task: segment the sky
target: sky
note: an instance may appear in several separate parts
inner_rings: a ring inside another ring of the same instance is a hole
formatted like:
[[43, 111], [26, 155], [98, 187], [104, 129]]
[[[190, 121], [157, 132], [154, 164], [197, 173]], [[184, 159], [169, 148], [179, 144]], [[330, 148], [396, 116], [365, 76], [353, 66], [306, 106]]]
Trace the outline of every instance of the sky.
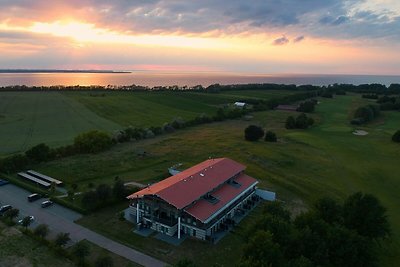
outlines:
[[0, 69], [85, 69], [114, 70], [139, 70], [223, 72], [265, 74], [357, 74], [400, 75], [400, 0], [392, 0], [213, 0], [72, 0], [0, 0]]

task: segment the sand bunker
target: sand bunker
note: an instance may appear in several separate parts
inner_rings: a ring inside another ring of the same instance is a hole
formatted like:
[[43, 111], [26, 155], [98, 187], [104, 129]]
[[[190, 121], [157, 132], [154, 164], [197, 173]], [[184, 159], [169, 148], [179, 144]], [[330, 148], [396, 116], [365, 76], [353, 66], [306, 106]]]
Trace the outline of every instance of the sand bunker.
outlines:
[[368, 132], [363, 130], [357, 130], [353, 131], [354, 136], [355, 135], [362, 136], [368, 135]]

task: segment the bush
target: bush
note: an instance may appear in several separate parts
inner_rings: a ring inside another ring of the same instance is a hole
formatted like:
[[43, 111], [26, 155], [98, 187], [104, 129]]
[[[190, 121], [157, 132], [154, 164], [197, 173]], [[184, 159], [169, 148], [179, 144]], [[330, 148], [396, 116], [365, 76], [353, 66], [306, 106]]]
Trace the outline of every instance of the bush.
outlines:
[[80, 263], [81, 264], [83, 265], [85, 261], [85, 258], [90, 255], [90, 249], [87, 243], [81, 241], [74, 246], [72, 250], [73, 255], [75, 255], [78, 259]]
[[399, 143], [400, 143], [400, 130], [399, 130], [397, 131], [396, 131], [392, 137], [392, 141]]
[[74, 140], [74, 145], [77, 150], [78, 151], [82, 153], [96, 153], [107, 150], [108, 149], [112, 146], [112, 139], [107, 133], [95, 130], [89, 132], [78, 135]]
[[38, 163], [47, 161], [51, 159], [52, 157], [52, 153], [50, 147], [43, 143], [40, 144], [35, 146], [25, 152], [25, 155], [31, 160]]
[[302, 103], [301, 102], [299, 106], [296, 111], [303, 112], [309, 113], [314, 112], [317, 101], [313, 100], [309, 100]]
[[29, 161], [29, 160], [26, 156], [21, 154], [17, 154], [17, 155], [10, 156], [5, 158], [1, 160], [0, 165], [1, 172], [2, 171], [8, 173], [14, 172], [23, 169], [28, 165]]
[[54, 243], [56, 246], [61, 247], [65, 246], [71, 239], [70, 238], [69, 233], [59, 233], [58, 235], [57, 233], [56, 239], [55, 237]]
[[275, 133], [271, 131], [267, 131], [265, 135], [265, 141], [270, 142], [277, 142], [277, 137]]
[[296, 127], [296, 121], [294, 117], [293, 116], [289, 116], [286, 121], [285, 126], [286, 129], [295, 129]]
[[250, 141], [256, 141], [263, 137], [264, 135], [264, 131], [261, 127], [253, 125], [249, 125], [245, 130], [245, 140]]
[[44, 224], [41, 224], [39, 225], [35, 228], [33, 233], [38, 236], [42, 238], [44, 238], [48, 235], [49, 231], [49, 229], [48, 225]]
[[355, 112], [354, 114], [354, 118], [351, 122], [351, 124], [356, 124], [356, 125], [369, 122], [380, 115], [380, 110], [379, 106], [373, 105], [366, 105], [368, 106], [363, 106], [358, 108]]

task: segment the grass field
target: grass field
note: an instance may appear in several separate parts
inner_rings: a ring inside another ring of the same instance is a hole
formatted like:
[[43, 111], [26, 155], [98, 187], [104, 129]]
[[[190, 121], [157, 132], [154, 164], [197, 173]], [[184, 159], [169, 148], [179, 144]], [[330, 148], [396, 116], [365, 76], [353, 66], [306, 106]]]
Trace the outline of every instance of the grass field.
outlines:
[[120, 126], [99, 116], [92, 112], [83, 105], [58, 92], [0, 92], [0, 155], [3, 155], [23, 151], [42, 142], [44, 142], [51, 146], [58, 146], [71, 143], [74, 137], [79, 133], [93, 129], [98, 129], [107, 131], [111, 131], [120, 128]]
[[[314, 115], [317, 125], [307, 130], [285, 130], [284, 125], [287, 116], [294, 113], [282, 111], [271, 111], [256, 113], [252, 122], [237, 120], [204, 125], [179, 131], [175, 133], [135, 143], [120, 144], [110, 151], [89, 157], [82, 155], [51, 162], [37, 166], [39, 171], [58, 177], [70, 183], [78, 183], [81, 190], [86, 188], [87, 183], [111, 183], [116, 175], [126, 181], [135, 181], [145, 183], [157, 181], [166, 176], [166, 168], [180, 162], [187, 167], [211, 157], [229, 157], [243, 163], [248, 166], [247, 173], [259, 179], [261, 186], [276, 191], [279, 197], [295, 212], [301, 211], [317, 198], [328, 195], [341, 200], [349, 194], [359, 191], [375, 194], [387, 208], [390, 222], [393, 228], [393, 243], [386, 242], [382, 251], [382, 266], [393, 266], [400, 261], [400, 201], [398, 195], [400, 184], [399, 178], [400, 168], [398, 161], [400, 153], [400, 145], [391, 142], [391, 135], [398, 129], [399, 113], [391, 112], [384, 112], [381, 118], [360, 129], [366, 130], [369, 134], [365, 136], [356, 136], [351, 133], [355, 128], [348, 123], [355, 108], [368, 102], [357, 95], [350, 95], [321, 100]], [[201, 264], [215, 262], [226, 265], [239, 258], [241, 239], [235, 235], [230, 235], [217, 247], [224, 252], [215, 256], [208, 246], [196, 241], [185, 241], [182, 247], [176, 248], [157, 243], [153, 239], [143, 240], [129, 232], [131, 225], [115, 227], [116, 214], [124, 206], [120, 206], [85, 217], [82, 224], [132, 246], [150, 252], [152, 248], [159, 249], [160, 257], [166, 260], [175, 258], [170, 255], [191, 255], [191, 248], [197, 246], [202, 251], [192, 256]], [[279, 143], [268, 143], [261, 141], [254, 143], [243, 141], [243, 128], [252, 123], [259, 124], [276, 132], [279, 138]], [[134, 152], [146, 150], [148, 156], [140, 157]], [[169, 251], [163, 257], [162, 251]]]
[[146, 127], [153, 126], [161, 126], [167, 122], [171, 122], [175, 117], [180, 117], [186, 120], [192, 119], [201, 114], [214, 115], [220, 105], [232, 103], [241, 99], [250, 98], [269, 99], [275, 97], [279, 97], [297, 93], [294, 91], [286, 91], [282, 90], [278, 91], [245, 91], [236, 91], [224, 92], [217, 94], [211, 94], [191, 92], [177, 92], [173, 91], [151, 92], [105, 92], [101, 94], [102, 96], [93, 97], [93, 94], [86, 92], [66, 92], [65, 94], [85, 105], [91, 110], [101, 116], [124, 126]]
[[[0, 267], [13, 267], [18, 266], [22, 267], [29, 266], [52, 267], [56, 266], [63, 267], [72, 267], [77, 265], [67, 258], [59, 255], [43, 244], [31, 237], [22, 233], [17, 227], [8, 227], [0, 221]], [[87, 262], [93, 266], [96, 260], [101, 257], [107, 256], [111, 257], [114, 264], [114, 266], [125, 267], [137, 267], [141, 265], [133, 263], [126, 259], [108, 251], [88, 241], [84, 240], [80, 242], [86, 243], [89, 248], [90, 254], [87, 258]], [[73, 246], [67, 249], [71, 252], [73, 248]]]
[[297, 93], [293, 91], [285, 91], [234, 91], [221, 94], [212, 94], [185, 92], [75, 92], [0, 92], [0, 156], [22, 152], [42, 142], [54, 147], [72, 143], [74, 137], [80, 133], [95, 129], [111, 132], [122, 129], [127, 126], [145, 127], [154, 126], [161, 126], [166, 122], [171, 122], [174, 118], [179, 117], [187, 120], [192, 119], [203, 113], [214, 116], [219, 105], [231, 103], [244, 98], [258, 98], [267, 99]]
[[0, 266], [4, 267], [25, 266], [32, 266], [51, 267], [55, 266], [64, 267], [71, 267], [76, 266], [72, 262], [65, 258], [58, 255], [45, 246], [40, 244], [39, 242], [21, 233], [20, 231], [13, 227], [7, 227], [0, 222]]

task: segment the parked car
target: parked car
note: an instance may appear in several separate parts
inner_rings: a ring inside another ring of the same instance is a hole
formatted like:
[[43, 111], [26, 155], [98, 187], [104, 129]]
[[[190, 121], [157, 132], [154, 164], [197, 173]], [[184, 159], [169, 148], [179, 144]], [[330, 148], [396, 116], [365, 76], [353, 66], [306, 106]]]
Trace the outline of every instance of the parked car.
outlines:
[[[30, 221], [32, 221], [30, 222], [34, 221], [35, 217], [34, 219], [34, 216], [28, 216]], [[22, 224], [23, 220], [24, 219], [20, 219], [18, 222], [18, 224]]]
[[49, 200], [42, 202], [41, 205], [42, 208], [45, 208], [50, 206], [53, 205], [53, 202]]
[[29, 202], [32, 202], [37, 200], [41, 198], [41, 195], [36, 193], [35, 193], [33, 194], [32, 194], [27, 197]]
[[9, 184], [9, 182], [5, 180], [1, 180], [0, 178], [0, 186], [2, 186], [8, 184]]
[[11, 205], [3, 205], [5, 206], [1, 206], [0, 209], [0, 214], [1, 216], [7, 211], [13, 208], [12, 207]]

